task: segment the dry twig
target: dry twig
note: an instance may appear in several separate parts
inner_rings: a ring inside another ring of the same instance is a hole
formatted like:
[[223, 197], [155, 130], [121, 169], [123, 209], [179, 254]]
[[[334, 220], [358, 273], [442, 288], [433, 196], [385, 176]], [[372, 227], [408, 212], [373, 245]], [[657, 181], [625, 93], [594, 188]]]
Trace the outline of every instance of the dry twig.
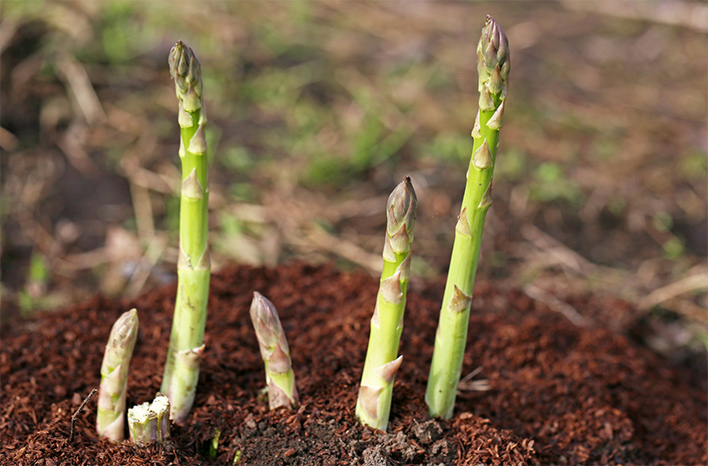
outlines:
[[92, 390], [84, 400], [77, 410], [74, 413], [71, 417], [70, 432], [69, 438], [68, 442], [71, 443], [73, 441], [74, 433], [74, 428], [76, 419], [83, 409], [88, 402], [93, 396], [97, 392], [97, 388], [93, 388]]

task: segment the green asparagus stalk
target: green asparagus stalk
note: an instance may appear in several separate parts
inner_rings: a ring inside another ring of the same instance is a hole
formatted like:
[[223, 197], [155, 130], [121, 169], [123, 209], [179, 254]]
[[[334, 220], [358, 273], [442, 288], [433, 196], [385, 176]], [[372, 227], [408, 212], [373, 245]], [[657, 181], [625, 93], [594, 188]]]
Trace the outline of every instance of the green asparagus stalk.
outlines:
[[97, 432], [100, 437], [104, 437], [115, 443], [120, 443], [124, 438], [124, 422], [126, 403], [126, 391], [129, 366], [138, 333], [138, 317], [136, 308], [121, 315], [113, 325], [106, 347], [102, 364], [97, 415]]
[[277, 311], [272, 302], [255, 291], [251, 306], [250, 314], [260, 349], [261, 355], [265, 365], [266, 378], [268, 390], [269, 406], [271, 410], [281, 407], [291, 409], [297, 406], [299, 399], [292, 367], [289, 347]]
[[446, 286], [437, 331], [426, 396], [430, 416], [448, 419], [452, 416], [466, 343], [470, 308], [474, 281], [476, 272], [484, 223], [487, 211], [491, 204], [492, 180], [508, 87], [508, 76], [510, 67], [508, 43], [506, 35], [493, 18], [488, 15], [477, 47], [478, 89], [480, 93], [478, 113], [472, 133], [474, 143], [460, 215], [455, 230], [455, 237]]
[[178, 274], [178, 286], [170, 341], [161, 389], [169, 397], [172, 419], [176, 422], [183, 422], [191, 409], [194, 399], [198, 380], [201, 355], [204, 349], [203, 338], [205, 327], [210, 276], [210, 259], [208, 245], [208, 194], [206, 141], [204, 131], [206, 115], [202, 100], [202, 80], [200, 64], [190, 47], [180, 41], [175, 44], [169, 53], [169, 67], [175, 86], [178, 103], [178, 121], [181, 128], [179, 153], [182, 167], [182, 179], [180, 211]]
[[381, 431], [387, 431], [392, 398], [394, 377], [402, 362], [402, 356], [398, 356], [399, 344], [402, 330], [411, 257], [410, 254], [417, 203], [416, 194], [408, 177], [392, 191], [387, 203], [387, 224], [383, 255], [384, 262], [378, 295], [370, 327], [370, 337], [356, 407], [356, 414], [361, 423]]
[[143, 447], [153, 443], [161, 442], [170, 438], [169, 401], [167, 397], [161, 393], [158, 393], [152, 403], [146, 402], [129, 409], [128, 412], [128, 418], [130, 438], [137, 446]]

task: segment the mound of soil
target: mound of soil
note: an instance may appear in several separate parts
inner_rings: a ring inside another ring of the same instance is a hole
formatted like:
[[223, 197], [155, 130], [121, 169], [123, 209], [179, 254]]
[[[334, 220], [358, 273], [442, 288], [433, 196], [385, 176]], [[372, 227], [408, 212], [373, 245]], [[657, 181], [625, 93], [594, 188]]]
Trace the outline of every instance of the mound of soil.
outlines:
[[[174, 426], [172, 442], [140, 449], [126, 441], [117, 446], [98, 439], [94, 431], [96, 396], [76, 418], [73, 442], [69, 442], [72, 415], [98, 381], [103, 350], [112, 323], [125, 309], [139, 308], [140, 332], [131, 365], [128, 406], [151, 400], [159, 387], [169, 336], [175, 286], [158, 289], [131, 302], [96, 298], [80, 306], [30, 320], [12, 322], [3, 326], [0, 420], [1, 464], [231, 464], [237, 456], [244, 465], [535, 464], [708, 464], [705, 391], [690, 382], [693, 376], [625, 338], [602, 327], [580, 328], [516, 290], [501, 290], [489, 282], [477, 282], [464, 368], [465, 374], [480, 366], [480, 372], [462, 385], [452, 421], [429, 420], [423, 400], [443, 283], [414, 283], [409, 294], [401, 351], [405, 360], [397, 376], [389, 433], [384, 435], [359, 426], [353, 411], [368, 338], [368, 328], [377, 288], [376, 280], [362, 274], [337, 272], [333, 267], [293, 264], [275, 269], [235, 267], [213, 276], [203, 363], [195, 405], [189, 420], [182, 426]], [[278, 309], [289, 340], [302, 404], [298, 410], [269, 412], [262, 391], [264, 384], [263, 366], [248, 313], [254, 289], [269, 297]], [[626, 312], [625, 303], [603, 300], [604, 310], [587, 300], [583, 305], [605, 314]], [[218, 447], [209, 450], [218, 431]]]

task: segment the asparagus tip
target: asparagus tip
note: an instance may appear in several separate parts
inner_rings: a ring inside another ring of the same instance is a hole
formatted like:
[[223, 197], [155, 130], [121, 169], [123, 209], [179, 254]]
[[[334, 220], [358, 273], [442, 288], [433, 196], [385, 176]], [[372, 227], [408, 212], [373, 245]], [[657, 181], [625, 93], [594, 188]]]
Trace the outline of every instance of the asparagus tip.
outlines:
[[103, 361], [101, 372], [104, 375], [108, 374], [124, 360], [130, 358], [137, 338], [138, 328], [138, 311], [134, 308], [122, 314], [115, 322], [111, 330]]
[[259, 293], [254, 291], [250, 314], [265, 366], [268, 389], [269, 405], [271, 409], [282, 407], [291, 408], [298, 404], [298, 395], [293, 373], [289, 347], [275, 307], [272, 302]]
[[482, 91], [482, 82], [486, 82], [492, 75], [495, 69], [497, 69], [498, 78], [495, 77], [493, 88], [502, 87], [508, 76], [509, 68], [509, 46], [506, 34], [496, 21], [488, 14], [477, 46], [478, 66], [478, 70], [480, 77], [479, 91]]
[[[387, 202], [387, 232], [392, 238], [401, 228], [405, 226], [405, 230], [408, 236], [412, 233], [417, 207], [417, 197], [411, 181], [410, 177], [406, 177], [402, 182], [397, 185], [390, 195]], [[394, 244], [394, 251], [401, 253], [401, 251], [397, 251]], [[410, 243], [410, 241], [405, 242]]]
[[193, 51], [187, 44], [180, 40], [171, 49], [168, 58], [168, 63], [171, 76], [175, 83], [176, 92], [178, 99], [182, 102], [184, 109], [188, 112], [192, 112], [201, 109], [202, 83], [202, 76], [200, 63]]

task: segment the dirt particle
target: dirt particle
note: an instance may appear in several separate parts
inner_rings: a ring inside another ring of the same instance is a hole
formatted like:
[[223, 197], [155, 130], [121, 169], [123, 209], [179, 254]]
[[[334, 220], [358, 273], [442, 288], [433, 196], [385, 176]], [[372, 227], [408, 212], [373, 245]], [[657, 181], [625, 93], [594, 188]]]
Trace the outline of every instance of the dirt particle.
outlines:
[[375, 445], [375, 446], [367, 448], [363, 453], [364, 466], [387, 466], [390, 464], [386, 459], [381, 453], [381, 445]]

